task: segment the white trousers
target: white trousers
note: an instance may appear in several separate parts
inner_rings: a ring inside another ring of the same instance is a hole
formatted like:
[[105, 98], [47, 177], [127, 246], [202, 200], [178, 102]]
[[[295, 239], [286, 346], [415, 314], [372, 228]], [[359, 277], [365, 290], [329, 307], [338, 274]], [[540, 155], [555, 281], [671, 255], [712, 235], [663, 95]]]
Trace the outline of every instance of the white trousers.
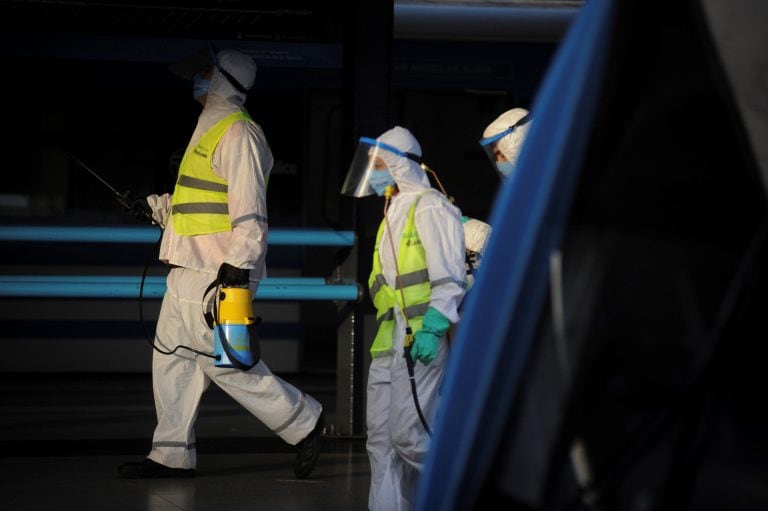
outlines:
[[[430, 439], [417, 413], [401, 345], [393, 354], [373, 358], [369, 369], [367, 391], [367, 440], [366, 445], [371, 468], [371, 484], [369, 494], [369, 510], [374, 511], [403, 511], [412, 509], [418, 475], [421, 470]], [[431, 429], [439, 399], [439, 391], [447, 354], [445, 338], [441, 341], [438, 355], [432, 363], [426, 366], [419, 362], [415, 362], [415, 379], [420, 407]]]
[[[287, 443], [294, 445], [303, 439], [313, 429], [323, 407], [313, 398], [272, 374], [263, 360], [247, 372], [232, 368], [215, 368], [213, 359], [182, 348], [170, 356], [154, 351], [152, 368], [154, 397], [157, 419], [149, 458], [166, 466], [177, 468], [196, 468], [196, 457], [194, 424], [197, 417], [201, 398], [211, 381], [215, 383]], [[167, 290], [162, 302], [155, 343], [166, 352], [181, 344], [206, 353], [213, 353], [213, 333], [205, 322], [203, 314], [203, 293], [212, 280], [211, 274], [183, 268], [173, 268], [167, 277]]]

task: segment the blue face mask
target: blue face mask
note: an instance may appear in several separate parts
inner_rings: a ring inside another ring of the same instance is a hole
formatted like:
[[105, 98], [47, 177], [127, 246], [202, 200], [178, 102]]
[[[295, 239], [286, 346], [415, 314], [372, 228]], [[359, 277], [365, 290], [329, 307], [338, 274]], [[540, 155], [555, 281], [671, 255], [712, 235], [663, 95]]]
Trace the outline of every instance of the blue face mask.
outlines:
[[210, 80], [203, 78], [200, 73], [196, 73], [193, 78], [193, 98], [197, 99], [204, 95], [208, 93], [210, 86]]
[[373, 170], [369, 178], [369, 184], [378, 196], [384, 196], [385, 194], [386, 187], [391, 186], [395, 186], [395, 182], [388, 170]]
[[514, 171], [515, 165], [514, 163], [507, 161], [501, 162], [496, 162], [497, 170], [506, 178]]

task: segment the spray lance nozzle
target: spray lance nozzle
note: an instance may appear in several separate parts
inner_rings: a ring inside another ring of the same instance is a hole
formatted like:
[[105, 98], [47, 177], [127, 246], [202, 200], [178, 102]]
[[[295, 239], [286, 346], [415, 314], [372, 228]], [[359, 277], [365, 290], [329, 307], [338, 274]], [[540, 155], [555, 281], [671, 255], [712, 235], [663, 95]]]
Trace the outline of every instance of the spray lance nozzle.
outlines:
[[414, 340], [412, 328], [410, 326], [406, 326], [405, 331], [405, 335], [403, 343], [404, 352], [403, 355], [406, 361], [406, 364], [409, 376], [409, 379], [413, 380], [415, 376], [414, 361], [411, 355], [411, 350]]
[[81, 167], [102, 183], [108, 189], [115, 195], [115, 198], [119, 204], [139, 220], [153, 222], [152, 212], [148, 204], [143, 200], [139, 200], [133, 197], [130, 190], [123, 193], [122, 194], [102, 177], [73, 154], [69, 152], [69, 156]]
[[410, 349], [413, 343], [413, 332], [411, 327], [407, 326], [405, 330], [406, 330], [404, 341], [404, 348], [411, 350]]

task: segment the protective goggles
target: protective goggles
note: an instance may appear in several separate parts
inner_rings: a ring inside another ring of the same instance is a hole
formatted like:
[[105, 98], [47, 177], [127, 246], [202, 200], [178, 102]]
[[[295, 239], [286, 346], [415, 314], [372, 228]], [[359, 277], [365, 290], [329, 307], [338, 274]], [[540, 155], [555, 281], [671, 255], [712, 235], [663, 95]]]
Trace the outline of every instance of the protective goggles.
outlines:
[[394, 147], [371, 138], [361, 137], [340, 193], [344, 195], [355, 197], [365, 197], [376, 193], [370, 182], [374, 172], [389, 171], [386, 161], [382, 156], [386, 153], [410, 159], [420, 164], [421, 160], [419, 156], [401, 151]]

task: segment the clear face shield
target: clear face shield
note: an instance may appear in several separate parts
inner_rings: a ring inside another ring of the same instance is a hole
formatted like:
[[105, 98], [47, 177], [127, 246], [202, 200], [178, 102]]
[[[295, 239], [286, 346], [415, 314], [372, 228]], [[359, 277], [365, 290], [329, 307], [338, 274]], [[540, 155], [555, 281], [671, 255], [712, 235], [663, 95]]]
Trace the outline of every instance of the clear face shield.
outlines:
[[511, 173], [510, 163], [500, 150], [498, 147], [498, 141], [505, 136], [511, 133], [511, 129], [507, 129], [499, 134], [481, 139], [479, 142], [495, 169], [504, 177], [505, 177]]
[[389, 145], [367, 137], [361, 137], [356, 151], [351, 163], [344, 183], [341, 190], [342, 195], [357, 197], [365, 197], [373, 194], [384, 195], [385, 186], [394, 186], [394, 182], [388, 168], [385, 159], [381, 157], [384, 153], [390, 153], [398, 156], [409, 157], [411, 156]]
[[509, 135], [515, 132], [515, 130], [529, 122], [531, 118], [530, 114], [527, 114], [510, 127], [495, 135], [488, 137], [482, 138], [479, 143], [488, 157], [495, 169], [498, 171], [502, 178], [506, 178], [514, 171], [515, 161], [510, 162], [498, 147], [500, 140]]

